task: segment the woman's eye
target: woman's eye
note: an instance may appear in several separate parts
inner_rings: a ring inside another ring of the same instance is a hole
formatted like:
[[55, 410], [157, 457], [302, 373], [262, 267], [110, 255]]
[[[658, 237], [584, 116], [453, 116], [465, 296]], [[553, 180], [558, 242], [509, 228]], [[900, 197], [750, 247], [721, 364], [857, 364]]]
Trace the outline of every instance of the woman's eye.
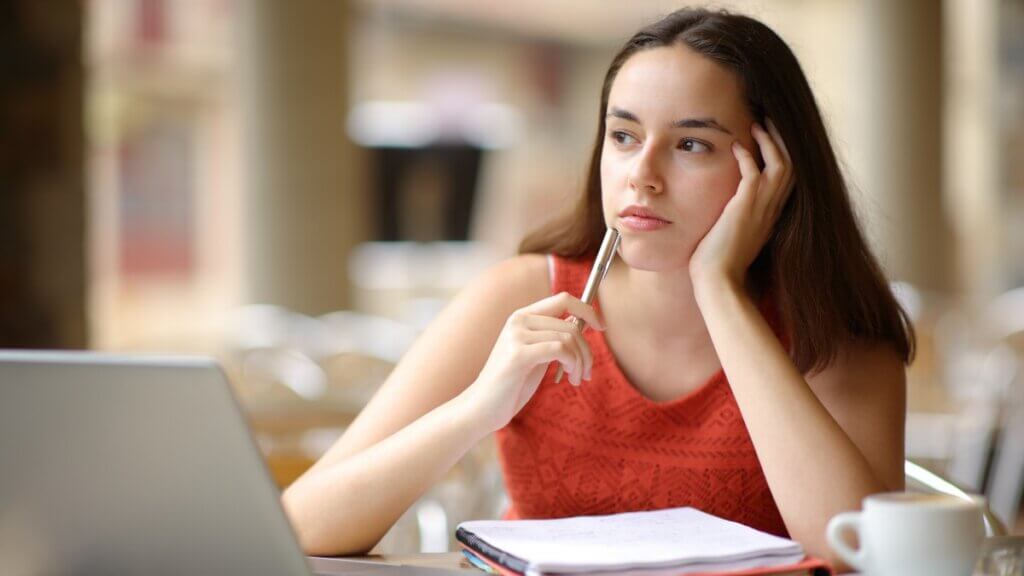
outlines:
[[679, 149], [688, 152], [697, 152], [697, 153], [710, 151], [710, 146], [700, 141], [689, 138], [685, 138], [680, 142]]
[[628, 144], [633, 142], [636, 140], [631, 135], [625, 132], [619, 131], [614, 131], [611, 133], [611, 137], [617, 144]]

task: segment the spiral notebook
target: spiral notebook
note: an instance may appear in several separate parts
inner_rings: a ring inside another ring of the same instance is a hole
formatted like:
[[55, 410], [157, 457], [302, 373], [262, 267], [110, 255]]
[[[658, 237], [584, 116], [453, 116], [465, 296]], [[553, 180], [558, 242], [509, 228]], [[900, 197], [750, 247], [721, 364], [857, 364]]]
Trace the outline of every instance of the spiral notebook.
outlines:
[[504, 574], [590, 574], [654, 576], [673, 574], [831, 574], [830, 568], [822, 561], [807, 557], [799, 543], [773, 535], [687, 507], [601, 516], [586, 516], [549, 520], [473, 521], [460, 524], [455, 536], [472, 556]]

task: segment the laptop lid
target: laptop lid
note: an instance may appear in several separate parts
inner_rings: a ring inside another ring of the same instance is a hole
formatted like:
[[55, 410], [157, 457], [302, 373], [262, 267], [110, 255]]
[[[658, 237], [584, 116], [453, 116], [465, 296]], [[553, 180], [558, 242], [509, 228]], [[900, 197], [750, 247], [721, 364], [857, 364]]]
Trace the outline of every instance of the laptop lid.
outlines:
[[150, 574], [307, 576], [310, 572], [279, 503], [279, 494], [268, 473], [222, 372], [212, 360], [127, 357], [82, 353], [34, 352], [0, 352], [0, 565], [8, 575]]

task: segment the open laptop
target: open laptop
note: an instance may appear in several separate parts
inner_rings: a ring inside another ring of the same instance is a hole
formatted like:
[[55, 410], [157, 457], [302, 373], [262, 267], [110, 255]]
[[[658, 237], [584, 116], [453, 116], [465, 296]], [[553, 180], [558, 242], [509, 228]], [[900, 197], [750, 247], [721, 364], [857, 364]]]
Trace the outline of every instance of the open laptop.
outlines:
[[[271, 479], [222, 372], [213, 360], [115, 356], [87, 353], [0, 351], [0, 574], [13, 575], [159, 574], [305, 576], [312, 573], [279, 503], [279, 492]], [[465, 571], [392, 566], [351, 560], [314, 561], [317, 574], [465, 574]]]

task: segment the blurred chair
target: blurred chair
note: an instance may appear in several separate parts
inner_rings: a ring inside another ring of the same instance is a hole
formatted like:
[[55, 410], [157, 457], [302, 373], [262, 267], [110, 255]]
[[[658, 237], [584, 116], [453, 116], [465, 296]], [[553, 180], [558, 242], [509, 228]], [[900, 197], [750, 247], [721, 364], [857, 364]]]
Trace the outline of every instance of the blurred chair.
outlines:
[[1003, 396], [1000, 432], [996, 443], [990, 476], [986, 491], [993, 511], [1011, 525], [1017, 522], [1024, 490], [1024, 368], [1024, 287], [1020, 287], [1009, 291], [996, 298], [985, 307], [984, 316], [988, 336], [1013, 354], [1016, 370], [1008, 382]]
[[1017, 359], [1013, 351], [991, 338], [981, 315], [972, 313], [966, 305], [955, 300], [920, 290], [908, 283], [896, 282], [892, 284], [893, 292], [914, 323], [918, 338], [918, 356], [908, 371], [908, 407], [906, 437], [907, 457], [928, 465], [957, 484], [977, 493], [984, 492], [990, 473], [990, 463], [1000, 432], [1006, 395], [1016, 372]]
[[958, 408], [946, 474], [952, 481], [981, 493], [989, 476], [991, 458], [1003, 428], [1006, 400], [1017, 371], [1017, 359], [1012, 350], [1003, 345], [993, 345], [987, 348], [950, 352], [954, 357], [950, 362], [948, 385]]
[[284, 487], [304, 472], [340, 436], [384, 380], [415, 337], [415, 331], [394, 321], [346, 312], [335, 312], [316, 318], [271, 305], [254, 305], [240, 308], [232, 315], [227, 335], [227, 356], [225, 366], [231, 374], [258, 442], [278, 485]]
[[[314, 399], [326, 390], [326, 377], [313, 359], [321, 353], [326, 337], [325, 331], [315, 319], [275, 305], [249, 305], [235, 310], [229, 317], [226, 334], [226, 363], [240, 380], [238, 384], [245, 400], [259, 404], [264, 401], [272, 403], [288, 402], [292, 397]], [[273, 388], [284, 386], [291, 394]]]
[[270, 392], [268, 388], [279, 385], [291, 391], [294, 400], [324, 404], [332, 404], [353, 414], [358, 412], [416, 338], [416, 330], [393, 320], [345, 311], [332, 312], [316, 318], [271, 305], [253, 305], [235, 311], [228, 333], [228, 351], [231, 362], [237, 366], [248, 393], [266, 398], [257, 398], [256, 403], [268, 402], [287, 403], [286, 395]]
[[345, 310], [325, 314], [317, 318], [329, 339], [329, 354], [356, 353], [396, 363], [412, 345], [418, 335], [419, 331], [409, 324], [379, 316]]
[[[964, 500], [973, 501], [974, 497], [948, 480], [909, 460], [905, 460], [905, 475], [907, 491], [943, 494], [949, 495]], [[1006, 529], [986, 504], [983, 512], [986, 532], [987, 537], [1006, 535]]]
[[355, 309], [360, 312], [396, 320], [420, 330], [426, 327], [449, 300], [496, 261], [498, 256], [488, 247], [480, 243], [447, 241], [426, 243], [404, 242], [368, 242], [360, 245], [352, 252], [349, 262], [349, 277], [352, 284]]
[[952, 398], [945, 385], [944, 375], [946, 366], [943, 352], [944, 344], [938, 328], [942, 320], [953, 307], [947, 298], [921, 290], [906, 282], [892, 282], [889, 287], [899, 303], [907, 313], [915, 329], [917, 338], [916, 357], [907, 370], [907, 395], [906, 456], [925, 463], [937, 470], [944, 472], [949, 463], [958, 418]]
[[1024, 287], [1020, 287], [1008, 291], [995, 298], [985, 307], [984, 314], [985, 323], [990, 336], [1004, 342], [1019, 351], [1024, 349]]
[[1008, 404], [992, 465], [992, 471], [987, 489], [990, 506], [994, 512], [1012, 527], [1015, 523], [1019, 525], [1018, 517], [1021, 510], [1021, 501], [1024, 490], [1024, 387], [1018, 377], [1015, 395]]

